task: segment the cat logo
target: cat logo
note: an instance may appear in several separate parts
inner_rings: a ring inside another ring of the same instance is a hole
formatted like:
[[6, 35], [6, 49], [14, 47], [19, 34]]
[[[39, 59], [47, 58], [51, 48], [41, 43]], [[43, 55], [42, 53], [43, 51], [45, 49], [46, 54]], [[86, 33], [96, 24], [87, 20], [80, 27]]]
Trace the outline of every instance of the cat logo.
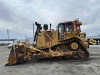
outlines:
[[96, 45], [97, 42], [95, 41], [97, 40], [91, 39], [89, 41], [90, 44]]

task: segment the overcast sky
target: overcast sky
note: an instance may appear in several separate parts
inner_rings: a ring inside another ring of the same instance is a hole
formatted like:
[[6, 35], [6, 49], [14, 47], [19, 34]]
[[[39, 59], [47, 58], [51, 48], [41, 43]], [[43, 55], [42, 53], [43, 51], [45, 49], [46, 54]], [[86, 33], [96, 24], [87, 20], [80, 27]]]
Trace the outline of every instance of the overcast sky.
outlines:
[[38, 22], [42, 24], [48, 23], [47, 24], [53, 23], [52, 24], [52, 28], [55, 28], [59, 22], [62, 22], [77, 19], [75, 18], [79, 18], [83, 23], [82, 30], [83, 31], [87, 33], [87, 36], [97, 35], [100, 34], [100, 0], [0, 0], [0, 39], [3, 38], [7, 38], [7, 29], [9, 29], [9, 32], [10, 38], [24, 38], [26, 34], [27, 37], [31, 37], [33, 36], [32, 29], [32, 24], [37, 21]]

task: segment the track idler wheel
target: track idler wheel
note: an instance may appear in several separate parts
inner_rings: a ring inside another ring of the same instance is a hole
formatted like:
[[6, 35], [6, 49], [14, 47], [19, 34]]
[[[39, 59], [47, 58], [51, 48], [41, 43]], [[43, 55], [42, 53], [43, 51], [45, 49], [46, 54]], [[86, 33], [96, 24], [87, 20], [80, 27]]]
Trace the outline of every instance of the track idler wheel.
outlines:
[[69, 49], [73, 51], [77, 51], [79, 48], [79, 44], [76, 42], [71, 42], [69, 45]]

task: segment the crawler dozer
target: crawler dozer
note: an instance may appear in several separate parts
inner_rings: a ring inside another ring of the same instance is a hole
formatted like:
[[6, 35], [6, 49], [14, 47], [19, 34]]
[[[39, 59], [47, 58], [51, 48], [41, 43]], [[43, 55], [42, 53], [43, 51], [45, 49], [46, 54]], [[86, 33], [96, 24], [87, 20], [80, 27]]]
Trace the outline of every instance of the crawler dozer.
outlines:
[[35, 43], [34, 47], [32, 46], [30, 46], [24, 43], [20, 43], [13, 45], [8, 59], [8, 63], [6, 65], [22, 64], [23, 63], [30, 60], [35, 59], [35, 60], [48, 58], [52, 59], [53, 58], [59, 57], [75, 59], [82, 60], [87, 60], [89, 57], [89, 53], [87, 49], [88, 47], [89, 49], [88, 41], [86, 39], [86, 34], [85, 32], [81, 32], [81, 28], [80, 27], [82, 24], [83, 23], [78, 20], [80, 19], [76, 19], [72, 21], [67, 21], [59, 23], [56, 29], [51, 29], [51, 23], [50, 25], [50, 29], [48, 29], [48, 25], [46, 24], [43, 25], [43, 29], [41, 26], [42, 25], [36, 22], [35, 23], [36, 27], [37, 27], [34, 38], [34, 43]]

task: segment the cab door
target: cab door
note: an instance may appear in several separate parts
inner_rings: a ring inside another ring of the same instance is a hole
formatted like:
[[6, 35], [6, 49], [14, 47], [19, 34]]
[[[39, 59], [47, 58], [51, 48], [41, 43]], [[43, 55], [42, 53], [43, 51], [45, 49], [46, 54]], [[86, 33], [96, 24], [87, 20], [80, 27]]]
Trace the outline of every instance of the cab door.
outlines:
[[64, 38], [64, 25], [60, 24], [58, 26], [58, 34], [59, 40], [63, 40]]

